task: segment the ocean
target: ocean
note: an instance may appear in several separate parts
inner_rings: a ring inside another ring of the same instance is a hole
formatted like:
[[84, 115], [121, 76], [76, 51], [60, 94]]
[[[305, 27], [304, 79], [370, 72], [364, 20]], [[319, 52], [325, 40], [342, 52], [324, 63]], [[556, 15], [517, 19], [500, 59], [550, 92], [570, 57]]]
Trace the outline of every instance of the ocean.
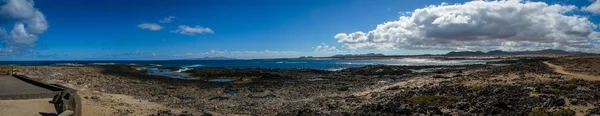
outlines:
[[[345, 69], [345, 68], [360, 67], [368, 65], [376, 65], [380, 64], [385, 65], [423, 66], [426, 65], [457, 65], [480, 64], [485, 64], [491, 61], [499, 61], [497, 60], [445, 60], [427, 59], [405, 58], [399, 59], [371, 60], [167, 60], [145, 61], [65, 61], [0, 61], [0, 65], [13, 65], [36, 66], [74, 66], [97, 65], [129, 64], [154, 65], [149, 67], [141, 68], [138, 70], [145, 70], [152, 75], [167, 76], [177, 78], [183, 78], [189, 75], [181, 72], [196, 68], [273, 68], [271, 69], [278, 68], [284, 69], [295, 68], [305, 68], [335, 71]], [[172, 66], [183, 67], [183, 70], [175, 71], [169, 71], [160, 68], [169, 67], [174, 67]]]
[[11, 65], [34, 66], [72, 66], [95, 65], [129, 64], [149, 64], [156, 65], [155, 68], [169, 67], [176, 66], [187, 68], [207, 68], [211, 67], [230, 68], [284, 68], [282, 69], [291, 68], [307, 68], [325, 70], [340, 70], [345, 68], [358, 67], [369, 65], [375, 65], [379, 64], [388, 65], [402, 65], [411, 66], [434, 65], [455, 65], [478, 64], [484, 64], [490, 61], [498, 61], [496, 60], [445, 60], [425, 59], [404, 58], [400, 59], [372, 60], [167, 60], [145, 61], [126, 61], [122, 60], [118, 61], [0, 61], [0, 65]]

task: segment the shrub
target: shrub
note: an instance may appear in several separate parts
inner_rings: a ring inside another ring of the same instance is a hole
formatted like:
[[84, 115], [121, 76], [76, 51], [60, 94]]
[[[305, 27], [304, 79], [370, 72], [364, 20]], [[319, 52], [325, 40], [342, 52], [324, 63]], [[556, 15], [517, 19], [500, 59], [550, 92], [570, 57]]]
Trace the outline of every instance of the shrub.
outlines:
[[566, 89], [570, 90], [574, 90], [575, 89], [579, 86], [575, 84], [566, 84], [564, 85]]
[[552, 112], [552, 116], [573, 116], [575, 115], [575, 111], [574, 111], [570, 109], [563, 109], [556, 111]]
[[549, 88], [548, 90], [555, 94], [559, 94], [562, 93], [562, 90], [561, 90], [554, 88]]
[[458, 100], [452, 97], [438, 96], [434, 96], [428, 95], [426, 96], [422, 96], [414, 97], [410, 99], [410, 102], [417, 104], [423, 105], [434, 106], [439, 106], [452, 104], [456, 102]]
[[481, 87], [477, 86], [473, 86], [469, 88], [468, 87], [468, 91], [472, 92], [479, 91]]
[[544, 109], [538, 108], [534, 108], [534, 110], [533, 108], [529, 114], [529, 116], [549, 116], [548, 113], [543, 110]]
[[465, 80], [462, 78], [457, 78], [456, 81], [459, 82], [463, 82]]

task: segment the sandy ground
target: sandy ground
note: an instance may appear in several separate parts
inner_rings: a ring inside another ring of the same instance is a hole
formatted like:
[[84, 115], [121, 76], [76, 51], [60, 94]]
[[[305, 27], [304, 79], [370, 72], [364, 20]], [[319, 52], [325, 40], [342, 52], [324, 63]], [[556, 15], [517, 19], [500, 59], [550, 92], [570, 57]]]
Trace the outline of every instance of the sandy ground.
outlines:
[[544, 62], [545, 64], [554, 69], [555, 72], [560, 73], [565, 75], [569, 75], [567, 77], [573, 78], [576, 79], [580, 79], [592, 81], [600, 81], [600, 76], [594, 76], [582, 74], [577, 73], [573, 73], [565, 71], [565, 69], [561, 66], [556, 65], [548, 62]]
[[150, 102], [147, 100], [137, 99], [131, 96], [119, 94], [112, 94], [89, 90], [84, 86], [76, 86], [71, 84], [63, 83], [61, 85], [77, 89], [82, 101], [82, 114], [85, 116], [111, 116], [118, 115], [141, 116], [147, 116], [152, 114], [156, 114], [157, 112], [162, 110], [181, 111], [181, 110], [169, 108], [163, 105], [154, 102]]
[[[169, 109], [165, 107], [165, 106], [145, 100], [135, 99], [131, 96], [116, 94], [111, 94], [95, 92], [80, 92], [80, 95], [88, 96], [88, 100], [84, 98], [82, 102], [83, 106], [83, 115], [108, 116], [117, 114], [126, 113], [129, 115], [140, 116], [154, 114], [160, 109]], [[94, 96], [94, 99], [89, 98], [89, 96]]]
[[0, 116], [39, 116], [43, 114], [56, 114], [56, 111], [53, 104], [52, 104], [48, 102], [52, 100], [52, 98], [48, 98], [44, 99], [40, 99], [18, 100], [0, 100]]

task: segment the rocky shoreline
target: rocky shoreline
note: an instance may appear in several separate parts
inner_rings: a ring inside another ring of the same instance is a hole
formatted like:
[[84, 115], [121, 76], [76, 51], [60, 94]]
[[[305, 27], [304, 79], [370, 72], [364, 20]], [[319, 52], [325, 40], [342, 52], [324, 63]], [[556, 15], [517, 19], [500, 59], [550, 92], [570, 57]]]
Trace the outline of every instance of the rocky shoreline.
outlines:
[[[556, 72], [542, 62], [548, 61], [568, 68], [573, 71], [598, 69], [594, 62], [600, 59], [595, 56], [572, 56], [556, 58], [521, 59], [514, 61], [495, 62], [503, 65], [424, 66], [396, 66], [376, 65], [333, 71], [306, 69], [244, 69], [200, 68], [186, 71], [198, 80], [185, 80], [149, 75], [142, 71], [136, 70], [136, 66], [120, 65], [85, 66], [81, 67], [51, 66], [17, 66], [16, 70], [33, 78], [52, 83], [57, 83], [75, 88], [84, 93], [96, 93], [126, 95], [139, 100], [144, 100], [164, 106], [163, 109], [147, 110], [131, 109], [109, 112], [114, 114], [169, 115], [231, 115], [235, 114], [246, 115], [397, 115], [401, 114], [412, 115], [521, 115], [540, 114], [599, 115], [600, 82], [574, 79]], [[228, 79], [232, 81], [222, 82], [209, 81], [216, 79]], [[568, 65], [573, 62], [583, 63], [576, 67]], [[87, 101], [96, 102], [90, 95]], [[596, 73], [584, 73], [592, 75]]]

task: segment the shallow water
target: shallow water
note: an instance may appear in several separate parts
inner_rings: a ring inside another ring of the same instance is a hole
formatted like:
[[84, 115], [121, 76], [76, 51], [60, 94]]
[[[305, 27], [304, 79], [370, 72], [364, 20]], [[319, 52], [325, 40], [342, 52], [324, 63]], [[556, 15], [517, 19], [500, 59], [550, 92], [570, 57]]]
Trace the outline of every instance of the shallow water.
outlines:
[[228, 94], [235, 94], [239, 92], [239, 90], [226, 90], [225, 93]]
[[232, 82], [232, 79], [211, 79], [213, 80], [209, 80], [209, 82], [214, 82], [223, 83]]

